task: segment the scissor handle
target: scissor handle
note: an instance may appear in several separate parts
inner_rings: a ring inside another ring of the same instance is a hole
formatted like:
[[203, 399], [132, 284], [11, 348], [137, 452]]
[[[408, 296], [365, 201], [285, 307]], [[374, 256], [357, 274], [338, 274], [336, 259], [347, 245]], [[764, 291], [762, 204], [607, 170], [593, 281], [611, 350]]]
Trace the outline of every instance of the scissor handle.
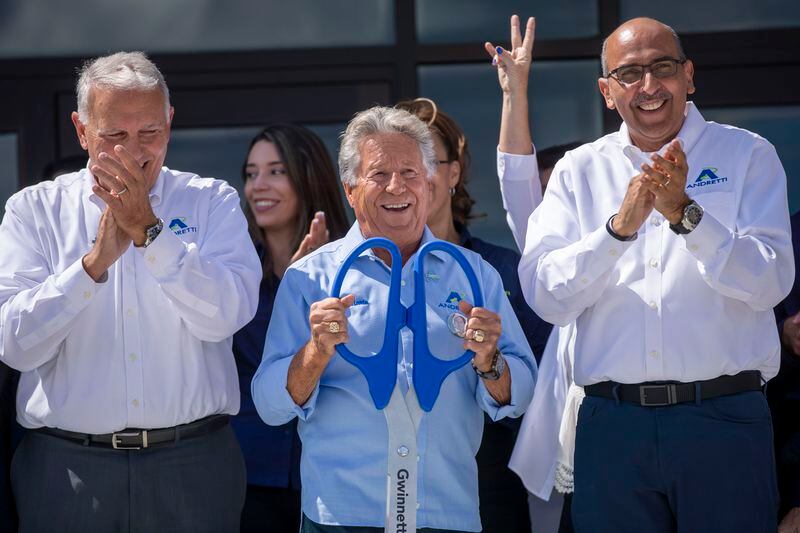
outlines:
[[406, 309], [400, 301], [400, 292], [402, 268], [402, 259], [398, 247], [390, 240], [380, 237], [368, 238], [353, 250], [338, 269], [331, 291], [331, 297], [339, 298], [346, 274], [355, 260], [367, 249], [380, 248], [387, 250], [393, 259], [390, 277], [389, 300], [386, 319], [383, 345], [378, 352], [369, 356], [358, 356], [343, 344], [336, 345], [336, 351], [347, 361], [358, 368], [366, 378], [374, 405], [380, 410], [387, 406], [396, 383], [397, 367], [397, 352], [399, 332], [406, 322]]
[[471, 287], [475, 306], [482, 307], [484, 303], [482, 291], [476, 275], [472, 267], [458, 247], [446, 241], [432, 241], [422, 246], [418, 254], [414, 268], [415, 300], [409, 311], [409, 326], [414, 334], [414, 355], [413, 380], [420, 407], [427, 412], [431, 411], [438, 397], [442, 385], [447, 376], [470, 361], [474, 355], [473, 350], [467, 350], [458, 358], [451, 360], [439, 359], [431, 353], [428, 343], [425, 290], [424, 257], [429, 253], [436, 250], [444, 251], [453, 257], [463, 270]]

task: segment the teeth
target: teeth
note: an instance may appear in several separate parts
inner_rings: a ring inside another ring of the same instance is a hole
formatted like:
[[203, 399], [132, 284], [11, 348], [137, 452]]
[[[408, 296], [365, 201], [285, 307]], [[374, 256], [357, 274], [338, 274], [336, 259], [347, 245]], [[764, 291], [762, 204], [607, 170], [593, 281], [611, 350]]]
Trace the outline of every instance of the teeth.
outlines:
[[639, 107], [644, 110], [648, 111], [652, 111], [657, 109], [661, 107], [664, 103], [666, 101], [662, 100], [661, 100], [653, 102], [640, 104]]
[[277, 202], [276, 201], [268, 200], [260, 200], [255, 202], [256, 207], [270, 207], [274, 206]]
[[390, 209], [402, 209], [408, 207], [409, 203], [404, 203], [400, 204], [388, 204], [384, 206], [385, 208]]

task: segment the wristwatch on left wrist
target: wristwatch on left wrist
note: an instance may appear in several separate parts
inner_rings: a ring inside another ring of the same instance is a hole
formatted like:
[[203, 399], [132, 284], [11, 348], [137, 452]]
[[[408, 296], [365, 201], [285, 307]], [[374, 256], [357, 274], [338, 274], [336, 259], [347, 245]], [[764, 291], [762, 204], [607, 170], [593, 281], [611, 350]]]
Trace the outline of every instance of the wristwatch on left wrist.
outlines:
[[156, 223], [146, 228], [145, 231], [146, 238], [144, 243], [143, 243], [142, 247], [146, 248], [148, 246], [156, 239], [163, 229], [163, 221], [159, 218]]
[[682, 219], [676, 224], [670, 224], [670, 229], [678, 235], [687, 234], [694, 230], [700, 222], [703, 216], [703, 208], [693, 200], [684, 208]]
[[506, 369], [506, 363], [504, 358], [500, 351], [496, 350], [492, 361], [492, 365], [489, 371], [485, 372], [480, 371], [477, 367], [474, 360], [471, 361], [474, 370], [479, 377], [486, 380], [495, 381], [500, 379]]

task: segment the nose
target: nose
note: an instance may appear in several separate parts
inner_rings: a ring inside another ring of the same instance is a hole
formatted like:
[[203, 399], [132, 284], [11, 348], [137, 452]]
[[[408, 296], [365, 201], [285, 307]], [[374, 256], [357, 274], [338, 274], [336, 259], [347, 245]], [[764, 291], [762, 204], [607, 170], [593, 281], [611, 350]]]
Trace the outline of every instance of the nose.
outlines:
[[398, 172], [393, 172], [385, 189], [388, 192], [392, 194], [400, 194], [405, 191], [406, 185], [405, 178]]
[[643, 78], [641, 85], [641, 90], [651, 95], [660, 85], [660, 81], [653, 74], [651, 70], [647, 69], [644, 73]]
[[121, 143], [130, 154], [134, 158], [141, 164], [143, 160], [144, 150], [140, 141], [136, 136], [129, 136], [125, 141]]

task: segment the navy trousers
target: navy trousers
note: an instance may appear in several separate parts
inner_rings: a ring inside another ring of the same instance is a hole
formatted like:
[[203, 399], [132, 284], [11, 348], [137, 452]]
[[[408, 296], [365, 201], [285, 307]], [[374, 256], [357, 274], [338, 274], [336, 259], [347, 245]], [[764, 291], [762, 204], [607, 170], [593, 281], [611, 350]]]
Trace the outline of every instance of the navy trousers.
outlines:
[[705, 400], [701, 403], [690, 403], [654, 408], [602, 398], [587, 396], [579, 410], [575, 457], [575, 490], [572, 505], [572, 515], [576, 533], [667, 533], [678, 532], [775, 533], [778, 502], [770, 413], [764, 395], [756, 391]]
[[241, 512], [245, 496], [246, 478], [244, 462], [236, 439], [229, 425], [209, 434], [147, 449], [129, 451], [87, 446], [35, 431], [29, 431], [15, 453], [12, 464], [12, 480], [20, 521], [20, 533], [47, 533], [55, 531], [70, 533], [102, 532], [107, 533], [198, 533], [235, 533], [239, 531]]

